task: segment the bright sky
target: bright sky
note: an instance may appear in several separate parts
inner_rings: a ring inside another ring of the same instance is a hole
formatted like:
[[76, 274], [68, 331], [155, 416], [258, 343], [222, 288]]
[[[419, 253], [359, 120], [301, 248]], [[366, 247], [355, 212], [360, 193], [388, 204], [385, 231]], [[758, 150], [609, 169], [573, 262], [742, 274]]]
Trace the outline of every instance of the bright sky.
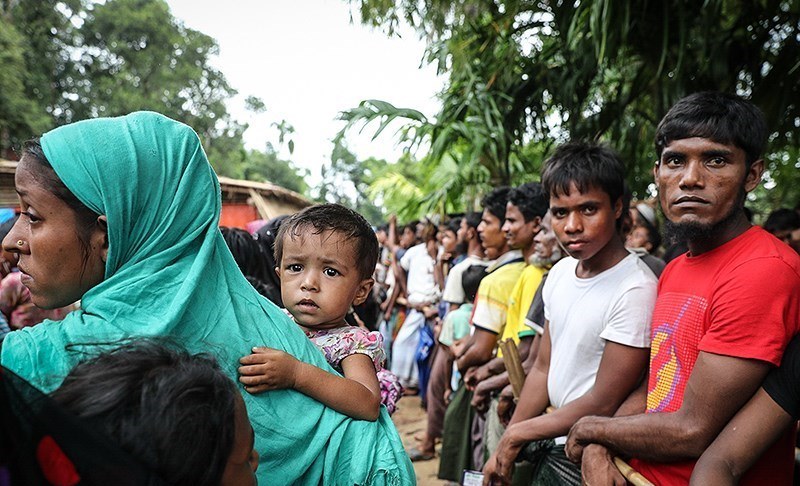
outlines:
[[[417, 109], [429, 116], [435, 116], [439, 106], [434, 96], [444, 85], [431, 65], [420, 68], [425, 46], [410, 29], [400, 38], [389, 38], [381, 32], [350, 21], [350, 8], [345, 0], [238, 0], [227, 2], [204, 0], [167, 0], [174, 16], [189, 26], [218, 40], [221, 55], [213, 62], [239, 94], [228, 106], [233, 118], [250, 123], [245, 139], [248, 148], [262, 149], [269, 140], [277, 146], [278, 132], [269, 125], [284, 119], [294, 127], [295, 152], [290, 158], [300, 167], [308, 168], [312, 175], [311, 186], [319, 182], [321, 165], [329, 161], [333, 138], [344, 123], [336, 120], [338, 112], [357, 106], [363, 99], [381, 99], [397, 106]], [[360, 137], [354, 129], [348, 137], [349, 147], [361, 158], [373, 156], [393, 161], [401, 154], [392, 131], [387, 129], [376, 141], [369, 141], [377, 125], [367, 128]], [[244, 109], [244, 98], [250, 95], [259, 96], [264, 102], [268, 111], [255, 116]], [[283, 148], [282, 155], [289, 157], [288, 150]]]

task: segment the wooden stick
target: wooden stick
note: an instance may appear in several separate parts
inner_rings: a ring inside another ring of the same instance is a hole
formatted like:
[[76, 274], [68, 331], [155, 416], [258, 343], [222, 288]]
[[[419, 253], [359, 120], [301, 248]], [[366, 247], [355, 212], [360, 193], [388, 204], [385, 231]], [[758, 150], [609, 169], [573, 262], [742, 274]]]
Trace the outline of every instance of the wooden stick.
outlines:
[[499, 346], [503, 354], [503, 361], [508, 374], [509, 379], [515, 399], [519, 399], [525, 380], [525, 374], [521, 362], [517, 346], [512, 339], [508, 339], [499, 343]]

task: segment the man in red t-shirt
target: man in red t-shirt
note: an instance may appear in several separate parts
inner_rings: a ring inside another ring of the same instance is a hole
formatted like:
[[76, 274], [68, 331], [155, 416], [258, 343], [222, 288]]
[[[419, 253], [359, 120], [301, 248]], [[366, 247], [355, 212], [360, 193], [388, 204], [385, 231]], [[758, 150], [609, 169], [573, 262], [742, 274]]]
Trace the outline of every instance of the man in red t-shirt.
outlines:
[[[745, 196], [759, 184], [764, 165], [761, 155], [768, 136], [763, 114], [753, 105], [734, 96], [711, 92], [689, 95], [673, 106], [659, 125], [656, 137], [658, 159], [654, 172], [662, 209], [667, 219], [667, 230], [677, 239], [687, 241], [689, 252], [670, 263], [662, 274], [652, 324], [652, 346], [648, 381], [624, 403], [614, 418], [588, 417], [578, 422], [570, 432], [566, 451], [572, 460], [581, 461], [584, 478], [588, 484], [626, 484], [611, 461], [612, 454], [636, 458], [630, 464], [656, 485], [687, 484], [697, 458], [761, 384], [770, 368], [779, 364], [788, 341], [800, 328], [800, 259], [789, 247], [746, 220], [743, 208]], [[742, 484], [790, 484], [794, 450], [789, 431], [744, 475]]]

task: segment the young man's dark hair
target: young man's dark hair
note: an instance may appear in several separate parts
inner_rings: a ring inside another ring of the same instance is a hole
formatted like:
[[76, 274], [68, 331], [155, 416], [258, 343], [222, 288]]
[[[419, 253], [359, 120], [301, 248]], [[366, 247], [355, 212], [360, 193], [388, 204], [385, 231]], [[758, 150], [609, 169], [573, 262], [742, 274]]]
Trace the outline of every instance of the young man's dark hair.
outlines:
[[275, 257], [277, 265], [280, 265], [283, 249], [284, 238], [288, 236], [293, 238], [301, 234], [300, 230], [309, 226], [313, 228], [312, 234], [321, 234], [329, 231], [334, 232], [354, 242], [356, 251], [355, 260], [359, 273], [363, 279], [370, 278], [374, 272], [378, 257], [379, 249], [377, 238], [369, 223], [357, 212], [338, 204], [322, 204], [309, 207], [291, 216], [282, 223], [275, 244]]
[[[608, 147], [587, 142], [571, 142], [559, 146], [551, 157], [546, 161], [542, 174], [542, 185], [546, 194], [554, 196], [569, 194], [572, 184], [582, 193], [586, 192], [592, 187], [597, 187], [609, 195], [612, 206], [625, 194], [624, 165], [617, 153]], [[618, 229], [622, 220], [621, 216], [617, 221]]]
[[453, 218], [448, 221], [446, 225], [446, 229], [447, 231], [451, 231], [453, 234], [457, 234], [461, 224], [461, 218]]
[[758, 107], [734, 95], [716, 92], [701, 92], [687, 96], [676, 103], [663, 118], [656, 131], [655, 146], [659, 159], [664, 148], [673, 141], [697, 137], [704, 138], [723, 144], [734, 145], [742, 149], [746, 154], [746, 163], [748, 167], [755, 161], [761, 158], [767, 142], [768, 132], [764, 116]]
[[480, 212], [467, 212], [464, 216], [467, 226], [477, 231], [477, 229], [481, 221], [481, 216], [482, 216]]
[[487, 274], [485, 265], [471, 265], [463, 272], [461, 277], [462, 281], [462, 285], [465, 295], [465, 302], [469, 303], [475, 300], [476, 295], [481, 281]]
[[502, 222], [505, 218], [506, 207], [508, 200], [508, 194], [511, 188], [503, 186], [495, 189], [485, 196], [482, 201], [482, 207], [487, 211], [496, 217]]
[[512, 188], [508, 194], [508, 202], [517, 207], [524, 217], [525, 222], [529, 222], [536, 217], [542, 217], [547, 211], [549, 207], [549, 194], [544, 191], [542, 184], [535, 182], [531, 182]]

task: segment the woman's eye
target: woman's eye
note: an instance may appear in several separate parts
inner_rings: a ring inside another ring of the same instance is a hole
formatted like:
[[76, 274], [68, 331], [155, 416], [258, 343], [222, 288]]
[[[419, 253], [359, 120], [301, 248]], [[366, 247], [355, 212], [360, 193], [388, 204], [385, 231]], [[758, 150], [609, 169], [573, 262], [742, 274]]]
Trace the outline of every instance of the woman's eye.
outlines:
[[337, 270], [330, 268], [326, 268], [324, 271], [325, 275], [329, 276], [330, 277], [334, 277], [340, 274]]
[[20, 214], [25, 216], [31, 224], [40, 221], [40, 218], [30, 212], [26, 211], [21, 211]]

